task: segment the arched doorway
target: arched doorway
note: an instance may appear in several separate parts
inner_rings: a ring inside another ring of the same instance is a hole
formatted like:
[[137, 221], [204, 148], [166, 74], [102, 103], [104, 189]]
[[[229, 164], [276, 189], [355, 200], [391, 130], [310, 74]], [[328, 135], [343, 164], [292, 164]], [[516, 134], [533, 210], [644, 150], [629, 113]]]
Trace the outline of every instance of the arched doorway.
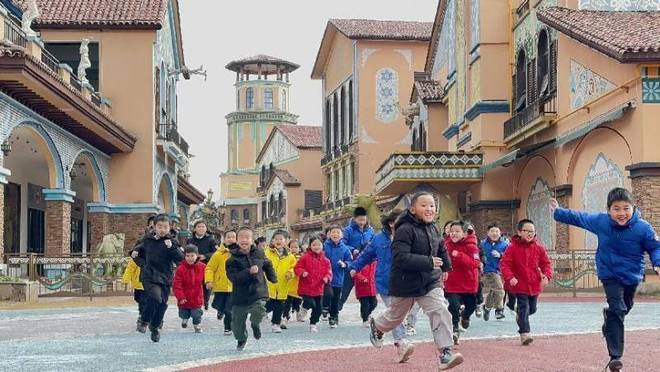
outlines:
[[161, 176], [158, 191], [157, 198], [158, 208], [160, 213], [175, 214], [176, 212], [175, 208], [174, 189], [169, 175], [166, 173]]
[[101, 202], [105, 201], [105, 191], [101, 174], [96, 160], [92, 154], [86, 151], [83, 151], [78, 154], [73, 163], [69, 165], [66, 169], [70, 178], [70, 189], [76, 193], [71, 210], [71, 254], [74, 255], [92, 252], [91, 241], [91, 227], [87, 209], [87, 205], [92, 202]]

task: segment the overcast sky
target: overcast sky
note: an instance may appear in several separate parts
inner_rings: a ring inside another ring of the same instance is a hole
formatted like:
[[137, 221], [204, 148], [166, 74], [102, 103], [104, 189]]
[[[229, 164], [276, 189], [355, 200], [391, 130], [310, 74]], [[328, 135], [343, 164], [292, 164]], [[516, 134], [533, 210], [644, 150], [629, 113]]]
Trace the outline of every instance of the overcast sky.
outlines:
[[433, 21], [438, 0], [334, 0], [330, 1], [308, 0], [270, 0], [238, 1], [179, 0], [186, 63], [189, 68], [198, 68], [202, 63], [208, 71], [208, 81], [196, 75], [189, 81], [183, 80], [179, 86], [179, 129], [191, 148], [190, 152], [196, 156], [191, 159], [191, 182], [204, 194], [211, 187], [218, 196], [219, 174], [227, 168], [227, 128], [224, 116], [235, 109], [234, 73], [223, 68], [229, 61], [257, 54], [265, 54], [285, 59], [300, 65], [300, 69], [291, 74], [292, 87], [290, 100], [291, 112], [300, 115], [298, 123], [308, 125], [321, 125], [321, 82], [310, 78], [311, 71], [328, 18], [359, 18], [389, 20]]

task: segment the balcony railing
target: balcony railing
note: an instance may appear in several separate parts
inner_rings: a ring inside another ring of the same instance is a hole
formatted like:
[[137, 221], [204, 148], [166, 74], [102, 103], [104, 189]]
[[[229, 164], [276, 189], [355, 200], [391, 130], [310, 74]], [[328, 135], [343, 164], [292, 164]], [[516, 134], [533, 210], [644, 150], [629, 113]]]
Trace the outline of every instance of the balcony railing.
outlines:
[[543, 97], [540, 97], [504, 123], [504, 137], [505, 141], [531, 124], [537, 122], [538, 119], [546, 115], [553, 115], [557, 113], [556, 90], [553, 90]]
[[160, 124], [159, 127], [158, 138], [166, 140], [173, 143], [179, 147], [179, 149], [187, 155], [189, 155], [189, 145], [184, 139], [178, 132], [175, 124]]
[[5, 39], [15, 45], [23, 47], [26, 47], [27, 43], [27, 40], [21, 28], [12, 21], [6, 18], [5, 23], [4, 31]]
[[45, 64], [52, 72], [57, 73], [58, 73], [59, 66], [59, 62], [51, 53], [44, 49], [41, 53], [41, 62]]

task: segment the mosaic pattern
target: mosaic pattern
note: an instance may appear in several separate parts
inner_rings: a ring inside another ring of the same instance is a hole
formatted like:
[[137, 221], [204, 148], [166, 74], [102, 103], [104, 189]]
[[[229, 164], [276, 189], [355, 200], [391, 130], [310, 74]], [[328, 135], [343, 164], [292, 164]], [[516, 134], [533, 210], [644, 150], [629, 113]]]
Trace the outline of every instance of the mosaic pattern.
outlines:
[[572, 109], [576, 109], [582, 106], [586, 103], [594, 99], [615, 87], [613, 83], [573, 60], [571, 60], [570, 77], [570, 100]]
[[378, 180], [376, 186], [377, 193], [381, 191], [388, 185], [392, 183], [394, 179], [419, 180], [436, 180], [440, 179], [469, 180], [481, 180], [481, 174], [478, 168], [424, 168], [420, 169], [414, 168], [407, 168], [405, 169], [395, 169], [390, 172], [383, 178]]
[[[398, 178], [432, 178], [431, 174], [441, 178], [469, 178], [480, 177], [479, 168], [483, 163], [483, 153], [471, 154], [447, 152], [429, 152], [425, 153], [405, 153], [393, 154], [382, 168], [377, 171], [377, 178], [379, 183], [383, 182], [387, 179]], [[392, 175], [397, 173], [397, 177]]]
[[277, 131], [264, 153], [264, 154], [258, 166], [259, 170], [263, 164], [267, 167], [272, 163], [277, 165], [286, 162], [296, 159], [299, 156], [299, 152], [295, 146], [284, 136], [278, 131]]
[[471, 0], [470, 8], [471, 10], [470, 25], [471, 23], [471, 44], [470, 49], [472, 49], [479, 44], [480, 20], [480, 12], [479, 8], [480, 4], [480, 0]]
[[[557, 0], [546, 0], [541, 2], [534, 8], [530, 9], [530, 14], [514, 29], [514, 50], [518, 51], [520, 47], [524, 47], [527, 58], [530, 59], [536, 58], [536, 47], [538, 35], [544, 24], [537, 19], [536, 14], [537, 10], [552, 6], [557, 6], [558, 2]], [[545, 28], [549, 30], [549, 35], [552, 41], [555, 37], [555, 30], [551, 28]]]
[[456, 8], [454, 0], [449, 0], [447, 6], [440, 35], [440, 41], [436, 51], [432, 73], [434, 76], [441, 70], [447, 66], [449, 73], [455, 69], [455, 10]]
[[537, 238], [547, 250], [554, 250], [554, 237], [555, 226], [550, 208], [550, 200], [553, 196], [552, 191], [545, 180], [539, 177], [532, 186], [528, 198], [526, 212], [528, 217], [534, 222], [537, 234]]
[[[616, 163], [606, 157], [604, 153], [599, 153], [585, 176], [582, 192], [582, 199], [585, 212], [603, 212], [607, 204], [607, 195], [612, 188], [624, 186], [624, 177], [623, 173]], [[585, 241], [585, 249], [594, 250], [597, 248], [597, 236], [587, 231]]]
[[383, 68], [377, 72], [376, 83], [376, 116], [379, 121], [386, 123], [391, 123], [396, 119], [398, 112], [395, 105], [398, 101], [398, 86], [399, 81], [397, 72], [390, 68]]
[[645, 103], [660, 103], [660, 78], [642, 78], [642, 101]]
[[660, 11], [660, 0], [579, 0], [579, 9], [586, 10], [615, 11]]

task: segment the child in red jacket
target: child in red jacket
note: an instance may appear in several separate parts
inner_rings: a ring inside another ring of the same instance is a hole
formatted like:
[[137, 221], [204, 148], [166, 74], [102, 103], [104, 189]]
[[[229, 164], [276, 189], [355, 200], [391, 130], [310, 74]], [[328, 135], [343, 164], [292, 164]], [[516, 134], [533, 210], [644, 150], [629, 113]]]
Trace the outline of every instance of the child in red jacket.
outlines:
[[301, 311], [303, 320], [310, 308], [312, 311], [310, 321], [310, 332], [314, 333], [318, 332], [317, 324], [320, 318], [322, 311], [322, 302], [325, 285], [331, 282], [332, 278], [332, 272], [330, 260], [325, 257], [323, 250], [323, 242], [319, 236], [314, 236], [310, 238], [309, 247], [305, 254], [298, 261], [294, 269], [295, 275], [299, 277], [298, 294], [304, 298]]
[[193, 322], [193, 326], [196, 333], [201, 333], [201, 321], [203, 312], [201, 308], [204, 304], [204, 293], [202, 287], [204, 281], [205, 265], [201, 262], [197, 262], [198, 251], [196, 245], [188, 244], [184, 250], [185, 257], [185, 261], [179, 265], [175, 273], [173, 283], [173, 289], [179, 309], [179, 316], [182, 320], [181, 328], [187, 328], [188, 321], [192, 316]]
[[553, 273], [552, 265], [545, 249], [536, 238], [535, 226], [531, 220], [523, 219], [517, 225], [517, 235], [513, 237], [500, 263], [503, 280], [510, 285], [511, 295], [516, 297], [517, 305], [516, 309], [521, 343], [528, 346], [533, 340], [529, 335], [530, 331], [529, 316], [535, 313], [537, 309], [537, 299], [543, 288], [552, 277]]
[[371, 314], [377, 306], [375, 276], [376, 260], [370, 264], [364, 267], [361, 271], [356, 273], [353, 277], [355, 288], [356, 297], [360, 303], [360, 312], [364, 327], [369, 329], [369, 318]]
[[[463, 221], [451, 222], [449, 236], [445, 242], [452, 265], [452, 270], [448, 274], [445, 284], [445, 296], [449, 303], [449, 310], [452, 315], [454, 345], [459, 345], [459, 321], [464, 330], [470, 326], [470, 316], [474, 313], [477, 303], [477, 294], [479, 283], [479, 269], [481, 263], [476, 235], [473, 230], [468, 235], [467, 224]], [[461, 314], [460, 308], [464, 304], [464, 309]]]

